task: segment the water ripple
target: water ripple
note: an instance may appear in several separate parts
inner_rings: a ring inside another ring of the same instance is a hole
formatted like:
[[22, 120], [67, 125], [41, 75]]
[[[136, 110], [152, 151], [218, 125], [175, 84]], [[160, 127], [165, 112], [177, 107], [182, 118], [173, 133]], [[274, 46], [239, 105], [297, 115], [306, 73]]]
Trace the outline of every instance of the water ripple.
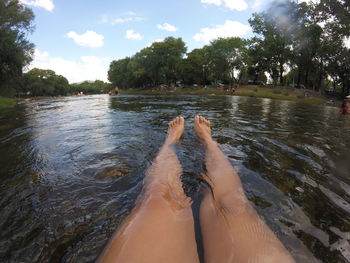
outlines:
[[315, 106], [275, 100], [227, 96], [131, 96], [123, 95], [115, 97], [97, 96], [57, 98], [24, 103], [10, 112], [0, 113], [0, 262], [94, 262], [115, 229], [133, 208], [136, 199], [141, 190], [145, 171], [150, 165], [165, 137], [167, 122], [179, 114], [186, 118], [186, 129], [183, 140], [176, 149], [184, 171], [182, 178], [185, 191], [194, 201], [194, 205], [198, 205], [204, 183], [201, 175], [205, 170], [204, 161], [204, 150], [193, 133], [193, 119], [196, 114], [202, 114], [212, 122], [214, 137], [233, 165], [237, 167], [249, 200], [271, 228], [299, 262], [350, 262], [350, 180], [349, 176], [350, 164], [350, 118], [339, 116], [336, 108]]

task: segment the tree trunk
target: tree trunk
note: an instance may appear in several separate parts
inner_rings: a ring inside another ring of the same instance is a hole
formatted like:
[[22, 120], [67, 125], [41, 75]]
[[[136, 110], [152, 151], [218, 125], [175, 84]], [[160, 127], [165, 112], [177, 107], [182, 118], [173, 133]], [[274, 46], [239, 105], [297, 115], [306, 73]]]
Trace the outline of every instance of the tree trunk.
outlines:
[[300, 85], [301, 79], [301, 73], [302, 75], [301, 71], [302, 72], [301, 66], [298, 66], [298, 72], [297, 83], [297, 87], [301, 86]]
[[309, 68], [307, 68], [305, 75], [305, 82], [304, 80], [305, 84], [305, 87], [308, 88], [309, 88], [308, 80], [309, 74]]
[[279, 79], [280, 77], [280, 85], [283, 86], [284, 85], [283, 74], [284, 70], [283, 69], [283, 64], [280, 64], [280, 72], [279, 72], [280, 74]]
[[318, 82], [317, 89], [320, 90], [321, 90], [323, 75], [323, 62], [321, 59], [320, 68], [320, 72]]

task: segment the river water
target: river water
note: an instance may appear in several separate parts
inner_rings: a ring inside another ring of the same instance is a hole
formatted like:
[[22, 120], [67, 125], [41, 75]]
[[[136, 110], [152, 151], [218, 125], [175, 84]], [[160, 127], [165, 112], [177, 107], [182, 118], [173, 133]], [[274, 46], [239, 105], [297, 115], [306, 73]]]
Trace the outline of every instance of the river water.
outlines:
[[[248, 198], [261, 216], [299, 262], [350, 262], [350, 116], [341, 116], [335, 107], [315, 106], [285, 101], [229, 96], [144, 96], [122, 95], [116, 97], [97, 96], [55, 98], [23, 103], [12, 110], [0, 111], [0, 262], [93, 262], [97, 257], [116, 228], [131, 210], [141, 189], [144, 174], [165, 138], [167, 123], [180, 114], [187, 120], [183, 141], [177, 147], [177, 153], [184, 169], [183, 180], [185, 191], [192, 198], [196, 224], [198, 226], [196, 215], [205, 185], [200, 175], [205, 171], [203, 159], [203, 149], [193, 133], [193, 118], [198, 113], [208, 118], [212, 124], [213, 135], [233, 165], [237, 167]], [[199, 253], [202, 258], [201, 235], [197, 233]]]

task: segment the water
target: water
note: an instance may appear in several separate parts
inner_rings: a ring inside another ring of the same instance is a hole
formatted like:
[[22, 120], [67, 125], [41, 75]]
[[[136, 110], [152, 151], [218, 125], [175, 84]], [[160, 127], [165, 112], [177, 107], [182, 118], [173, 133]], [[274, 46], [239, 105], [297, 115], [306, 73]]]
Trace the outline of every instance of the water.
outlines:
[[197, 113], [207, 117], [212, 123], [214, 137], [233, 165], [237, 167], [248, 197], [258, 212], [299, 262], [350, 262], [350, 116], [340, 116], [337, 108], [307, 105], [284, 101], [228, 96], [132, 96], [122, 95], [117, 97], [95, 96], [59, 98], [24, 103], [12, 110], [0, 111], [0, 262], [93, 262], [102, 250], [108, 239], [119, 224], [129, 214], [142, 187], [143, 176], [164, 139], [167, 123], [178, 115], [184, 116], [187, 122], [183, 142], [176, 148], [184, 170], [183, 180], [186, 193], [193, 198], [195, 211], [200, 201], [201, 190], [205, 185], [200, 176], [204, 170], [203, 151], [193, 132], [193, 118]]

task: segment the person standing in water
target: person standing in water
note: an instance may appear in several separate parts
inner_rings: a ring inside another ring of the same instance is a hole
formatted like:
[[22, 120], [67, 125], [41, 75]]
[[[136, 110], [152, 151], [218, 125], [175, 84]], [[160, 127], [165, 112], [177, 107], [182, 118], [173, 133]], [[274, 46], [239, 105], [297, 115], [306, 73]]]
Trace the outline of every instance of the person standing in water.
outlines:
[[343, 114], [350, 114], [350, 96], [347, 96], [343, 101], [340, 111]]
[[[152, 165], [146, 172], [143, 189], [136, 202], [136, 206], [111, 238], [97, 262], [103, 263], [120, 262], [171, 262], [194, 263], [199, 262], [195, 237], [193, 218], [190, 199], [185, 195], [180, 177], [182, 172], [181, 166], [174, 149], [174, 144], [180, 140], [184, 130], [184, 117], [177, 117], [168, 125], [168, 135]], [[196, 134], [206, 147], [206, 155], [205, 160], [208, 173], [206, 178], [211, 187], [211, 191], [206, 192], [200, 208], [200, 221], [203, 238], [205, 262], [217, 262], [221, 263], [230, 262], [269, 262], [284, 263], [295, 262], [290, 254], [279, 240], [259, 216], [246, 198], [240, 179], [236, 172], [211, 136], [210, 122], [203, 117], [196, 115], [194, 127]]]

